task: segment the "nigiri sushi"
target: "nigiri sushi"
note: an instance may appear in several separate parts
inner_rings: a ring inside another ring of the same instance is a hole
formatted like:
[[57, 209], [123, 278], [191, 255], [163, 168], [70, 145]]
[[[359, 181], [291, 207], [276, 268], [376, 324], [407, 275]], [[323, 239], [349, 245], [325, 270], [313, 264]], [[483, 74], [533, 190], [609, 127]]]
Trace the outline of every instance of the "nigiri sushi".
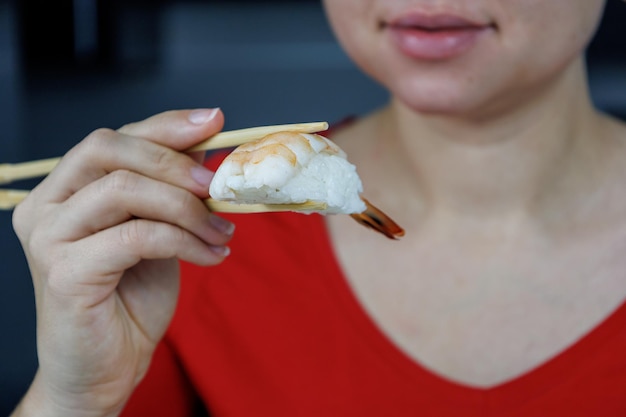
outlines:
[[227, 156], [218, 168], [210, 186], [209, 193], [213, 199], [243, 204], [294, 204], [310, 202], [321, 202], [325, 204], [325, 209], [308, 211], [324, 214], [349, 214], [361, 223], [380, 231], [390, 238], [396, 238], [404, 234], [403, 230], [383, 213], [361, 197], [363, 186], [354, 165], [349, 162], [344, 151], [332, 141], [321, 135], [286, 131], [271, 134], [257, 140], [239, 146]]

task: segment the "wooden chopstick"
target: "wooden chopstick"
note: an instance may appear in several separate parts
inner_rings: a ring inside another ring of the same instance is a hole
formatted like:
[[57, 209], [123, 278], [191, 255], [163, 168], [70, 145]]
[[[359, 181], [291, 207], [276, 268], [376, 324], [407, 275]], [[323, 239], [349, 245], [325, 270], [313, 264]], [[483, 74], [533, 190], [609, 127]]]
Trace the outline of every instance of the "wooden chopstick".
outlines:
[[328, 122], [312, 122], [310, 123], [303, 123], [293, 124], [264, 126], [221, 132], [202, 142], [186, 150], [185, 152], [192, 152], [206, 150], [212, 150], [232, 147], [261, 138], [270, 134], [286, 131], [290, 131], [302, 133], [311, 133], [320, 132], [328, 129]]
[[38, 177], [46, 175], [52, 171], [60, 161], [60, 158], [51, 158], [49, 159], [39, 160], [13, 164], [0, 164], [0, 184], [6, 184], [18, 180]]
[[210, 198], [203, 200], [205, 204], [212, 212], [231, 213], [254, 213], [273, 212], [296, 211], [319, 211], [327, 209], [327, 204], [322, 202], [308, 201], [303, 203], [283, 204], [241, 204], [232, 202], [217, 200]]
[[24, 190], [0, 189], [0, 210], [11, 210], [23, 200], [27, 196], [29, 192]]
[[[222, 201], [210, 198], [203, 201], [210, 211], [225, 213], [254, 213], [273, 212], [296, 211], [315, 211], [324, 210], [328, 207], [326, 203], [310, 201], [297, 204], [240, 204], [232, 202]], [[0, 210], [11, 210], [23, 200], [30, 192], [26, 190], [4, 189], [0, 189]]]
[[[313, 122], [309, 123], [303, 123], [265, 126], [221, 132], [194, 146], [184, 152], [193, 152], [207, 150], [213, 150], [234, 147], [253, 140], [259, 139], [267, 135], [283, 131], [291, 131], [303, 133], [313, 133], [323, 131], [328, 129], [328, 122]], [[44, 176], [51, 172], [61, 159], [59, 158], [48, 159], [14, 164], [0, 164], [0, 184], [7, 184], [13, 181]]]

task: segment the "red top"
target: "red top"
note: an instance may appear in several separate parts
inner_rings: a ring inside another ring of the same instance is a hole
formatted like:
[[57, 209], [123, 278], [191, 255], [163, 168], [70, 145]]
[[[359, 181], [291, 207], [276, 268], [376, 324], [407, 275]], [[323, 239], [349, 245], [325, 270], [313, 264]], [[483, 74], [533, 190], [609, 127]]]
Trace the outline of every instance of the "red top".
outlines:
[[[520, 377], [490, 389], [477, 389], [452, 382], [427, 370], [401, 352], [375, 325], [353, 295], [336, 260], [321, 216], [287, 213], [230, 216], [237, 224], [237, 231], [231, 245], [232, 255], [218, 267], [203, 268], [184, 264], [180, 302], [171, 326], [157, 352], [150, 372], [129, 403], [125, 415], [148, 416], [189, 416], [200, 400], [213, 416], [429, 416], [496, 416], [500, 417], [565, 416], [569, 417], [626, 416], [626, 303], [578, 342], [544, 364]], [[373, 233], [371, 238], [384, 238]]]

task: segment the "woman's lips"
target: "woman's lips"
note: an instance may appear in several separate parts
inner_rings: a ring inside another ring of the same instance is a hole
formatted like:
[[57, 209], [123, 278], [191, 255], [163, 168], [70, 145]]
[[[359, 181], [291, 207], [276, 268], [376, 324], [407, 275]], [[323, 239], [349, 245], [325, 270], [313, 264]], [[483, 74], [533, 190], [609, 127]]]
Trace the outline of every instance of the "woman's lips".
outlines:
[[390, 33], [391, 40], [403, 54], [415, 59], [433, 61], [450, 59], [459, 56], [469, 50], [478, 40], [482, 35], [493, 28], [492, 24], [475, 22], [458, 16], [446, 14], [430, 15], [414, 13], [404, 15], [382, 26]]

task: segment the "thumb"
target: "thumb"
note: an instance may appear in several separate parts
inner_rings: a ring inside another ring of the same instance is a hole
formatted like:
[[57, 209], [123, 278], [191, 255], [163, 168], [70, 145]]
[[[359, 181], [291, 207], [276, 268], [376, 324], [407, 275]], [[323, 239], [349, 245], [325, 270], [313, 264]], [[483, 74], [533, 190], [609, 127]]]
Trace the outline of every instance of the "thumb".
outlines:
[[167, 111], [150, 117], [144, 120], [124, 125], [118, 131], [123, 134], [143, 138], [179, 151], [187, 149], [219, 132], [222, 128], [224, 123], [224, 115], [218, 107], [210, 109], [182, 110]]

